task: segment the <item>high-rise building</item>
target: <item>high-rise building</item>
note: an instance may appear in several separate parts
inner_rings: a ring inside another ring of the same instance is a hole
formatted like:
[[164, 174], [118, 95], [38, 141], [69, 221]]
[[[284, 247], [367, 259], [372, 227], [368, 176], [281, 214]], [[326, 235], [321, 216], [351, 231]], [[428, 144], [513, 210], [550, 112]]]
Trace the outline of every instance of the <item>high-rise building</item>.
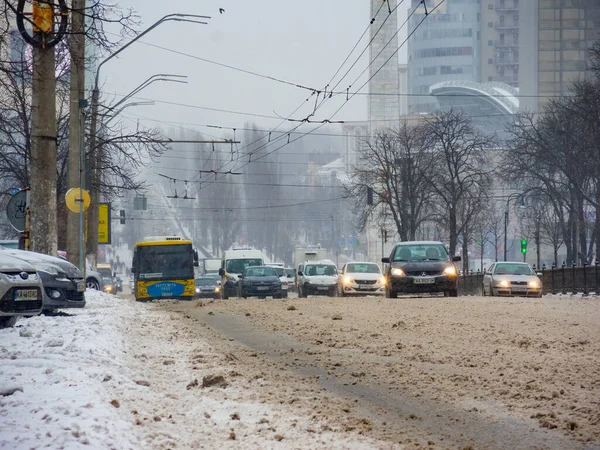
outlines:
[[571, 82], [592, 75], [586, 71], [589, 57], [589, 50], [596, 41], [600, 39], [600, 1], [596, 0], [565, 1], [547, 0], [521, 0], [523, 4], [527, 3], [535, 23], [533, 39], [534, 44], [523, 61], [527, 65], [520, 72], [521, 91], [524, 96], [522, 102], [527, 109], [537, 112], [541, 111], [546, 103], [554, 96], [568, 94]]
[[432, 111], [438, 108], [437, 100], [429, 95], [431, 86], [441, 82], [457, 80], [472, 81], [480, 81], [480, 15], [481, 7], [480, 0], [427, 0], [424, 5], [421, 0], [412, 0], [409, 12], [409, 33], [414, 31], [408, 42], [408, 88], [410, 96], [408, 100], [409, 112], [413, 114]]
[[370, 77], [369, 88], [370, 93], [368, 105], [369, 130], [373, 130], [377, 128], [394, 127], [398, 126], [399, 112], [399, 92], [398, 51], [398, 41], [397, 34], [398, 26], [397, 13], [390, 14], [387, 7], [379, 0], [371, 0], [371, 16], [374, 20], [370, 28], [371, 35], [369, 77]]
[[527, 45], [532, 41], [520, 39], [521, 19], [521, 8], [528, 0], [483, 0], [481, 6], [481, 82], [501, 82], [519, 88], [520, 58], [520, 46]]

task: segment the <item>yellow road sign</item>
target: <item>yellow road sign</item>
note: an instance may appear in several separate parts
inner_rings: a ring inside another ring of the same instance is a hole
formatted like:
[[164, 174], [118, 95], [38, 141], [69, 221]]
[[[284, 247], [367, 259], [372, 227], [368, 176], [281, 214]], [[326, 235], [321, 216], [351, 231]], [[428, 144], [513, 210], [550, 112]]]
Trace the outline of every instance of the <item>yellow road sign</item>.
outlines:
[[72, 212], [76, 213], [80, 212], [81, 205], [83, 206], [82, 210], [85, 211], [87, 210], [90, 204], [91, 199], [89, 194], [86, 190], [79, 188], [72, 188], [65, 194], [65, 198], [67, 206]]
[[111, 214], [110, 203], [99, 203], [98, 208], [98, 244], [111, 244]]

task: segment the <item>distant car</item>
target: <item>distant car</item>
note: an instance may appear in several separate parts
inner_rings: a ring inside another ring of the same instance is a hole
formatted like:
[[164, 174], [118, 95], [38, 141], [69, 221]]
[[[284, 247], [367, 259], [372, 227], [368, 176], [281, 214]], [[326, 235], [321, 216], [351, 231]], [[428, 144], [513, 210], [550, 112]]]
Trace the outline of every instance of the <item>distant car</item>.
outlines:
[[246, 268], [239, 278], [239, 292], [238, 296], [243, 298], [254, 297], [264, 298], [268, 296], [275, 298], [281, 298], [282, 294], [282, 289], [281, 282], [274, 268], [266, 266], [251, 266]]
[[458, 270], [454, 263], [461, 260], [460, 256], [451, 257], [443, 244], [437, 241], [405, 241], [395, 245], [389, 257], [382, 258], [382, 262], [388, 265], [386, 272], [386, 298], [396, 298], [398, 294], [423, 293], [442, 293], [446, 296], [454, 297], [458, 296]]
[[265, 265], [274, 269], [281, 282], [281, 298], [287, 298], [290, 284], [288, 277], [286, 273], [283, 265], [275, 264], [267, 264]]
[[338, 275], [337, 269], [334, 263], [328, 260], [320, 261], [309, 261], [300, 266], [297, 274], [298, 280], [298, 296], [302, 298], [311, 295], [321, 295], [336, 296], [337, 291]]
[[43, 306], [43, 287], [41, 279], [36, 270], [32, 265], [22, 260], [13, 257], [0, 251], [0, 328], [12, 327], [20, 316], [33, 316], [41, 313]]
[[288, 287], [288, 291], [297, 291], [296, 286], [296, 269], [292, 268], [285, 268], [286, 276], [287, 274]]
[[103, 287], [104, 292], [116, 295], [117, 293], [117, 287], [113, 278], [108, 277], [104, 277], [103, 280], [104, 289]]
[[340, 296], [359, 295], [384, 295], [386, 281], [378, 264], [367, 262], [348, 262], [341, 268], [338, 286], [338, 291]]
[[542, 282], [536, 273], [529, 264], [516, 262], [498, 262], [491, 265], [484, 273], [482, 291], [482, 295], [499, 296], [523, 296], [542, 297]]
[[51, 311], [62, 308], [83, 308], [86, 302], [84, 293], [86, 288], [86, 283], [81, 272], [77, 267], [61, 258], [30, 251], [3, 249], [0, 253], [7, 254], [31, 264], [37, 271], [42, 281], [44, 289], [43, 311]]
[[220, 279], [213, 277], [196, 277], [195, 280], [195, 298], [220, 298], [220, 290], [221, 286]]

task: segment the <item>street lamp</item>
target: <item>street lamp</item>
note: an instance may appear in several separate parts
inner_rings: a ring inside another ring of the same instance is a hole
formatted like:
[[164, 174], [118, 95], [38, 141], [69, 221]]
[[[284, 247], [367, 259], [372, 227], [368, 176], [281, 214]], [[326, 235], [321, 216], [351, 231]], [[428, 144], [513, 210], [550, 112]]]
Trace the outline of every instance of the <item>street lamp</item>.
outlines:
[[524, 202], [524, 198], [522, 193], [513, 193], [508, 196], [506, 203], [506, 207], [504, 215], [504, 261], [507, 262], [507, 238], [509, 218], [509, 204], [512, 199], [521, 199], [521, 203], [520, 207], [523, 208], [525, 207]]
[[[180, 83], [187, 84], [187, 81], [177, 80], [172, 78], [187, 78], [188, 77], [183, 75], [165, 74], [156, 74], [151, 76], [125, 96], [118, 102], [111, 106], [106, 108], [112, 111], [130, 98], [144, 89], [151, 84], [157, 81], [175, 82]], [[168, 77], [173, 77], [171, 78], [167, 78]]]
[[[123, 51], [135, 42], [163, 23], [169, 21], [197, 23], [205, 25], [208, 23], [199, 19], [209, 19], [212, 17], [200, 15], [175, 13], [164, 16], [134, 38], [99, 63], [96, 69], [91, 101], [91, 117], [90, 128], [89, 153], [93, 156], [96, 151], [97, 126], [99, 102], [99, 82], [100, 70], [103, 65]], [[97, 227], [98, 217], [97, 213], [98, 201], [98, 194], [93, 186], [89, 186], [92, 198], [92, 202], [88, 219], [89, 223], [89, 231], [88, 235], [93, 260], [92, 265], [96, 267], [97, 241]], [[90, 170], [94, 172], [98, 169], [94, 163]]]

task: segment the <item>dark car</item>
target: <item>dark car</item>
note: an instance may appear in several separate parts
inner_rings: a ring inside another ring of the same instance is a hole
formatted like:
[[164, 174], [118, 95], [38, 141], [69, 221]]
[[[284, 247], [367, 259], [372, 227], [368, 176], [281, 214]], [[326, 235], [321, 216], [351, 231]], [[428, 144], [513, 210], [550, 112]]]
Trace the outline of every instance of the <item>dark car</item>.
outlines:
[[442, 293], [446, 296], [454, 297], [458, 296], [458, 271], [454, 263], [461, 260], [461, 256], [450, 257], [445, 247], [441, 242], [431, 241], [407, 241], [395, 245], [389, 258], [382, 258], [382, 262], [388, 265], [385, 271], [386, 279], [386, 298], [396, 298], [398, 294], [423, 293]]
[[86, 288], [86, 282], [80, 270], [71, 263], [60, 258], [30, 251], [6, 249], [0, 250], [33, 266], [37, 271], [41, 279], [44, 288], [43, 303], [43, 311], [51, 311], [61, 308], [82, 308], [86, 305], [84, 292]]
[[195, 285], [195, 298], [214, 298], [216, 299], [220, 297], [220, 279], [210, 276], [196, 278], [194, 283]]
[[272, 267], [262, 266], [252, 266], [246, 268], [240, 277], [239, 286], [239, 297], [247, 298], [248, 297], [255, 297], [264, 298], [268, 296], [275, 298], [281, 298], [282, 294], [282, 284], [276, 272]]

